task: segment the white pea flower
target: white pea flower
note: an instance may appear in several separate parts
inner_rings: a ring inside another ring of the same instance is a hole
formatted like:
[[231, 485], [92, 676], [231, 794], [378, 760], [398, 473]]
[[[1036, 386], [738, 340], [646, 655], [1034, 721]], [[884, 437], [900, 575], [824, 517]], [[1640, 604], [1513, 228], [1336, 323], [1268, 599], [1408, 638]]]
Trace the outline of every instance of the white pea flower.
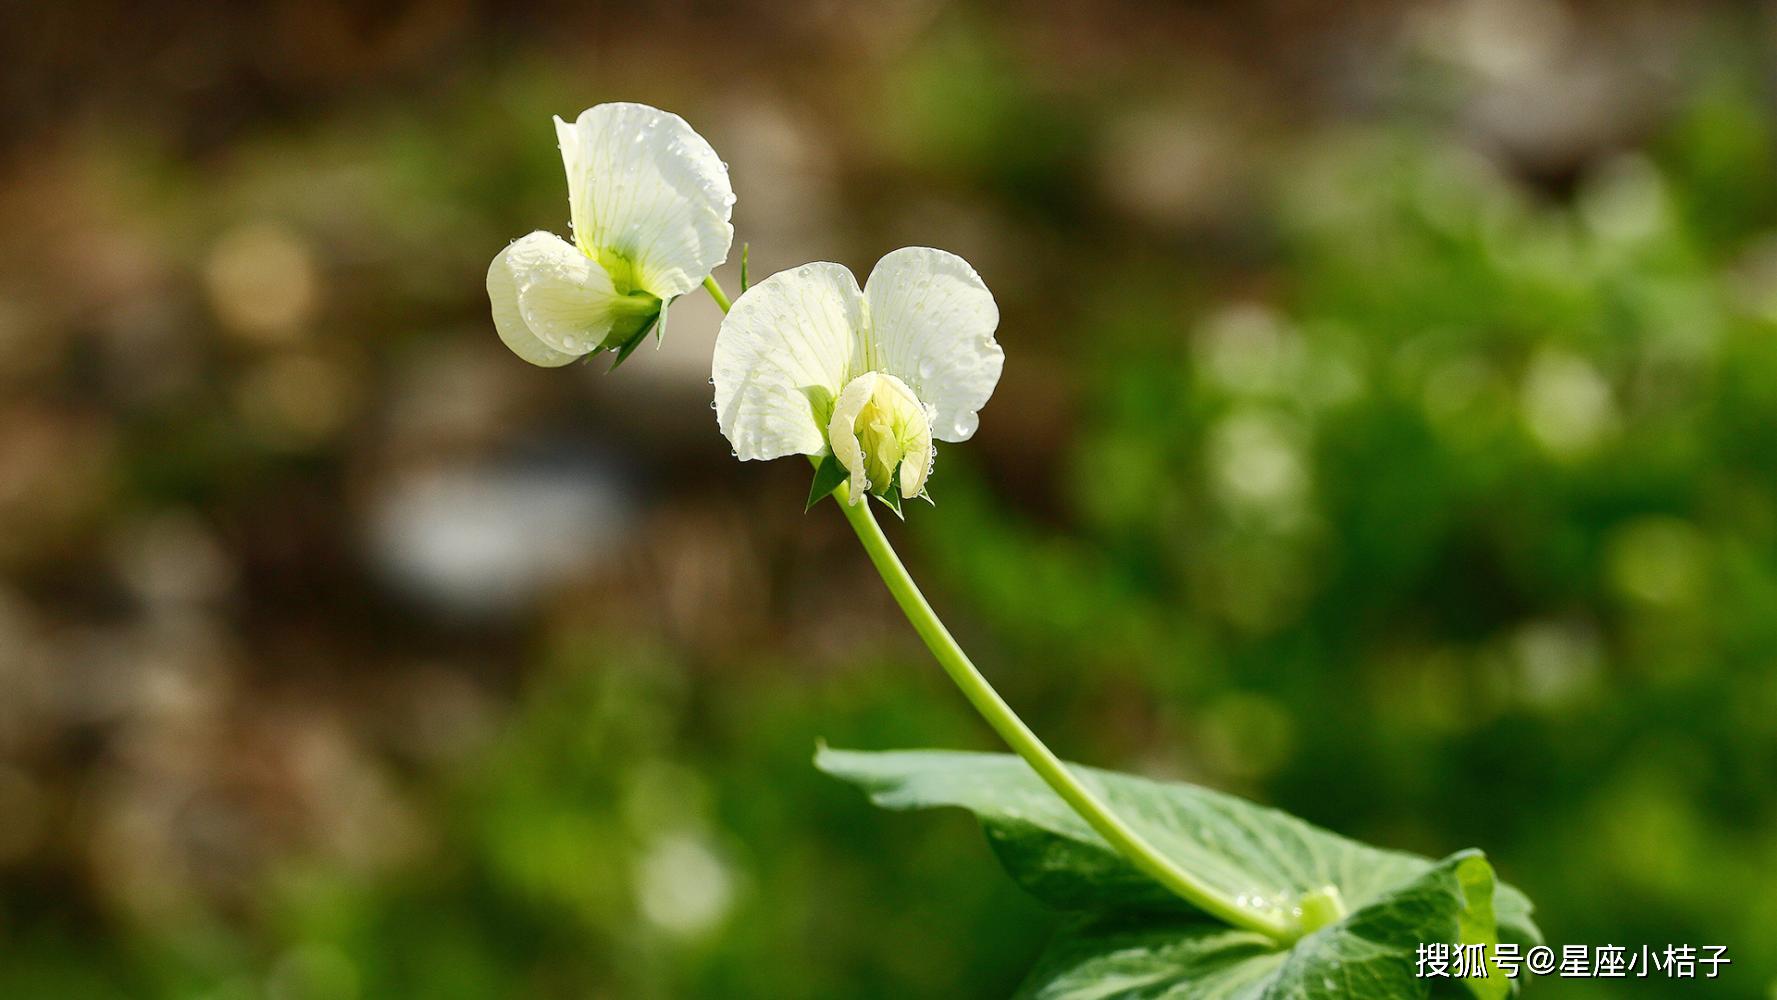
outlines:
[[697, 287], [726, 257], [732, 241], [731, 211], [735, 199], [725, 166], [708, 143], [679, 116], [637, 103], [606, 103], [585, 110], [573, 124], [554, 119], [569, 188], [573, 244], [542, 230], [522, 237], [497, 254], [488, 271], [487, 286], [498, 336], [519, 357], [538, 366], [557, 367], [602, 349], [628, 352], [664, 314], [664, 303]]
[[741, 460], [829, 454], [843, 470], [853, 505], [869, 492], [898, 507], [900, 499], [922, 496], [932, 465], [934, 440], [959, 443], [971, 437], [1003, 369], [1003, 352], [993, 337], [1000, 317], [993, 297], [973, 268], [960, 257], [940, 250], [918, 247], [892, 251], [878, 262], [862, 291], [847, 267], [819, 261], [774, 275], [743, 293], [724, 320], [714, 348], [713, 379], [719, 427]]

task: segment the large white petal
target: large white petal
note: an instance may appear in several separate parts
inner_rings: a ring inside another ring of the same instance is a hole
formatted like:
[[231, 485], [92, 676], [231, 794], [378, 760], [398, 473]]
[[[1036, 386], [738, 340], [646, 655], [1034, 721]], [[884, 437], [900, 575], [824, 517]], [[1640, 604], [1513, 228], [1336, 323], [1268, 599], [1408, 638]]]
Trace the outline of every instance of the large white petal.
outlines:
[[634, 286], [665, 299], [693, 290], [726, 258], [734, 234], [730, 221], [734, 198], [726, 167], [708, 143], [679, 116], [638, 103], [607, 103], [585, 110], [572, 127], [558, 121], [557, 127], [569, 180], [574, 236], [581, 247], [596, 257], [604, 250], [623, 256], [633, 267]]
[[526, 327], [544, 346], [559, 353], [582, 355], [597, 349], [611, 330], [616, 293], [609, 275], [576, 247], [547, 232], [534, 232], [513, 243], [506, 252], [507, 264], [516, 287], [518, 311]]
[[493, 260], [488, 271], [486, 282], [496, 329], [503, 343], [523, 360], [542, 367], [557, 367], [574, 361], [579, 355], [556, 351], [536, 337], [524, 320], [520, 311], [518, 286], [511, 267], [510, 258], [516, 243], [502, 250]]
[[740, 459], [769, 459], [794, 454], [819, 454], [825, 447], [823, 427], [811, 401], [811, 391], [824, 397], [829, 405], [842, 388], [863, 327], [863, 297], [851, 272], [840, 264], [816, 262], [773, 275], [741, 295], [721, 324], [714, 351], [713, 377], [719, 426]]
[[978, 427], [977, 412], [986, 404], [1001, 374], [1004, 356], [994, 337], [1000, 315], [992, 295], [973, 268], [958, 255], [931, 248], [915, 247], [893, 251], [879, 261], [866, 283], [871, 329], [867, 366], [896, 374], [933, 410], [932, 433], [937, 439], [952, 442], [968, 440]]
[[[553, 116], [554, 123], [569, 190], [570, 214], [570, 227], [576, 243], [584, 250], [587, 246], [580, 237], [583, 227], [591, 225], [581, 219], [585, 202], [586, 172], [582, 165], [582, 143], [577, 124], [564, 121], [560, 116]], [[588, 253], [596, 254], [595, 248]]]

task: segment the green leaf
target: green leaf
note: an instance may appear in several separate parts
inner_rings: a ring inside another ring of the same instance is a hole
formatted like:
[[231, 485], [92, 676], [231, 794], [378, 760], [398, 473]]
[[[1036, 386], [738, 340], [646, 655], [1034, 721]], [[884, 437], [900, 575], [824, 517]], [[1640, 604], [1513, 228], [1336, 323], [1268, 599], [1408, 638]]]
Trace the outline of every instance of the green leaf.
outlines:
[[805, 508], [805, 512], [832, 493], [849, 476], [846, 470], [833, 454], [829, 451], [816, 468]]
[[[1024, 888], [1052, 906], [1078, 914], [1077, 922], [1058, 939], [1027, 986], [1027, 996], [1044, 998], [1426, 996], [1432, 981], [1413, 978], [1418, 943], [1490, 943], [1497, 937], [1529, 945], [1541, 941], [1524, 895], [1493, 880], [1491, 868], [1478, 852], [1465, 852], [1436, 863], [1415, 855], [1373, 848], [1321, 829], [1281, 812], [1189, 784], [1155, 781], [1072, 765], [1075, 774], [1156, 847], [1230, 901], [1245, 899], [1288, 905], [1305, 893], [1333, 885], [1351, 910], [1343, 919], [1281, 950], [1266, 938], [1211, 921], [1125, 861], [1014, 755], [925, 751], [862, 753], [822, 749], [815, 762], [822, 770], [864, 787], [876, 804], [893, 810], [957, 806], [975, 812], [1003, 866]], [[1492, 979], [1472, 981], [1471, 992], [1486, 1000], [1505, 995], [1507, 982], [1496, 971]], [[1359, 976], [1357, 993], [1324, 992], [1323, 978], [1342, 988], [1345, 976]]]
[[[1029, 1000], [1106, 1000], [1110, 998], [1216, 998], [1283, 997], [1304, 1000], [1381, 1000], [1428, 997], [1437, 987], [1447, 994], [1459, 991], [1459, 981], [1418, 978], [1418, 946], [1423, 942], [1476, 943], [1460, 936], [1463, 923], [1490, 898], [1494, 884], [1491, 868], [1478, 851], [1465, 851], [1447, 858], [1338, 922], [1284, 948], [1256, 933], [1177, 915], [1161, 917], [1134, 912], [1081, 916], [1052, 942], [1018, 994]], [[1460, 981], [1475, 997], [1490, 1000], [1510, 995], [1513, 983], [1495, 968], [1487, 978]]]

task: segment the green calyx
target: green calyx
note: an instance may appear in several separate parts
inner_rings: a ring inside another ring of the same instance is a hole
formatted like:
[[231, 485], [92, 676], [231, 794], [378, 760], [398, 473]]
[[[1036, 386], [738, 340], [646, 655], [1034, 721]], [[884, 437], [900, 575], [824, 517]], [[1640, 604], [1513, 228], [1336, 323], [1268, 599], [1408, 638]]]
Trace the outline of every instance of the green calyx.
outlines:
[[625, 348], [632, 348], [651, 329], [664, 311], [660, 298], [639, 286], [634, 262], [616, 250], [602, 249], [594, 255], [605, 274], [611, 275], [611, 288], [617, 289], [617, 300], [611, 304], [611, 332], [604, 337], [603, 349], [623, 353]]
[[663, 336], [669, 304], [646, 292], [633, 292], [619, 298], [613, 309], [614, 322], [611, 330], [601, 345], [602, 349], [614, 352], [616, 356], [611, 367], [614, 371], [646, 338], [651, 329], [658, 339]]
[[601, 344], [601, 348], [619, 353], [618, 363], [636, 348], [648, 331], [664, 324], [665, 306], [659, 297], [639, 287], [635, 265], [629, 257], [615, 250], [604, 248], [595, 253], [598, 264], [609, 276], [618, 296], [611, 306], [613, 326]]
[[600, 346], [609, 349], [618, 349], [645, 333], [652, 326], [663, 311], [663, 305], [660, 299], [647, 292], [632, 292], [618, 297], [612, 304], [613, 326]]

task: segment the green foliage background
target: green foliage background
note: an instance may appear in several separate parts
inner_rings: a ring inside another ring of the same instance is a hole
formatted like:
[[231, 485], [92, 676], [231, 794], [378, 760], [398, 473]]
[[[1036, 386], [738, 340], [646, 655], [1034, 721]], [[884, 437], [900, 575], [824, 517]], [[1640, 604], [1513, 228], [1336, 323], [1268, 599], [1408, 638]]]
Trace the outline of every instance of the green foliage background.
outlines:
[[[715, 312], [689, 300], [672, 313], [688, 362], [642, 352], [616, 377], [523, 371], [493, 343], [480, 274], [501, 240], [566, 223], [549, 115], [616, 98], [682, 111], [732, 162], [755, 276], [817, 256], [865, 270], [883, 250], [932, 242], [974, 260], [1001, 301], [1008, 374], [975, 442], [939, 452], [933, 494], [895, 538], [981, 667], [1065, 757], [1237, 791], [1363, 841], [1439, 857], [1472, 844], [1531, 898], [1551, 944], [1727, 944], [1732, 961], [1710, 995], [1769, 997], [1777, 968], [1777, 160], [1769, 18], [1735, 8], [1681, 13], [1653, 5], [1656, 45], [1595, 10], [1569, 9], [1562, 39], [1636, 79], [1649, 50], [1663, 53], [1658, 94], [1623, 91], [1602, 137], [1551, 151], [1501, 140], [1474, 120], [1497, 80], [1429, 42], [1412, 14], [1384, 10], [1339, 70], [1288, 47], [1337, 36], [1313, 18], [1251, 51], [1236, 40], [1260, 15], [1123, 11], [1141, 30], [1100, 52], [1059, 9], [1017, 18], [979, 7], [892, 18], [864, 42], [844, 23], [741, 7], [710, 27], [669, 9], [614, 27], [602, 13], [553, 12], [547, 29], [482, 11], [376, 25], [386, 70], [276, 63], [220, 124], [185, 90], [128, 97], [95, 76], [89, 101], [9, 170], [0, 323], [0, 831], [0, 997], [1001, 997], [1014, 989], [1058, 921], [1004, 878], [966, 816], [883, 814], [809, 765], [818, 738], [853, 748], [995, 748], [898, 620], [830, 509], [801, 514], [807, 469], [732, 464], [699, 395]], [[502, 468], [538, 454], [591, 459], [633, 501], [597, 560], [491, 610], [428, 604], [387, 583], [368, 513], [401, 472], [432, 467]], [[242, 322], [217, 260], [273, 231], [272, 274], [291, 245], [319, 291], [293, 323]], [[174, 559], [212, 549], [228, 572], [194, 604], [139, 584], [131, 554], [172, 515]], [[1656, 979], [1623, 985], [1541, 980], [1532, 996], [1671, 996], [1680, 987]], [[416, 405], [466, 400], [453, 414], [410, 429]]]

